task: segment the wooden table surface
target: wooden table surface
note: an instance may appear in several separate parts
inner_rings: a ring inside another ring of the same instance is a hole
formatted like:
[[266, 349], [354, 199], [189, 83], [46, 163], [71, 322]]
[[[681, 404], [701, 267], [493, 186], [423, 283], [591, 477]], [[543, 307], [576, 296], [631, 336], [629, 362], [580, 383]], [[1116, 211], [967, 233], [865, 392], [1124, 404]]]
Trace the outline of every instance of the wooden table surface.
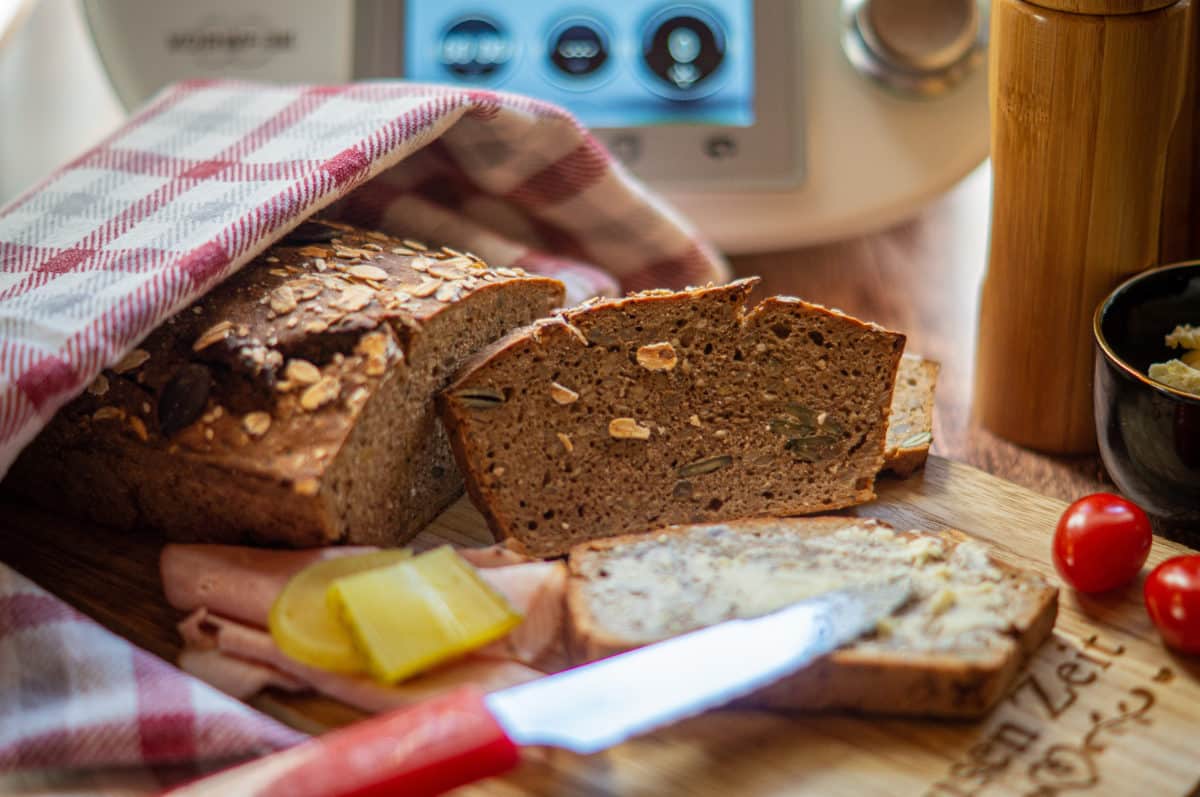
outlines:
[[[845, 241], [790, 251], [731, 258], [738, 276], [758, 275], [764, 279], [760, 293], [786, 293], [827, 304], [908, 334], [908, 350], [941, 361], [942, 370], [937, 393], [934, 452], [949, 459], [964, 462], [1048, 496], [1069, 500], [1099, 489], [1112, 489], [1096, 456], [1070, 457], [1048, 456], [1012, 445], [981, 429], [970, 414], [978, 293], [986, 262], [990, 173], [985, 165], [914, 219], [886, 231]], [[37, 797], [60, 797], [64, 794], [142, 795], [156, 790], [158, 776], [146, 772], [104, 772], [94, 773], [28, 773], [0, 777], [0, 793]]]
[[1115, 490], [1097, 456], [1053, 457], [1014, 445], [984, 430], [972, 416], [971, 405], [979, 290], [986, 264], [991, 170], [984, 164], [952, 191], [907, 223], [873, 235], [792, 251], [732, 257], [733, 268], [739, 276], [760, 275], [764, 294], [789, 294], [825, 304], [908, 334], [908, 351], [941, 361], [942, 369], [936, 395], [934, 452], [953, 460], [965, 462], [1043, 494], [1069, 501], [1099, 489]]

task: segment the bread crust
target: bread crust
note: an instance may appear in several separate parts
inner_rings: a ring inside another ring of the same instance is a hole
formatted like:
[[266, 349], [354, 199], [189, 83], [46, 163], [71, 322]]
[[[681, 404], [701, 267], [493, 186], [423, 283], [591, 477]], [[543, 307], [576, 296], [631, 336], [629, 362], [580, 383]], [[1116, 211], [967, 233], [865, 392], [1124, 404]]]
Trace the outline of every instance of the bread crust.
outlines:
[[[117, 528], [153, 530], [177, 540], [314, 546], [338, 542], [397, 545], [416, 533], [461, 493], [462, 483], [432, 405], [433, 396], [458, 361], [511, 328], [547, 313], [563, 299], [562, 283], [511, 269], [488, 269], [479, 259], [450, 250], [433, 252], [397, 238], [332, 222], [314, 222], [270, 250], [152, 332], [126, 362], [107, 369], [89, 390], [64, 407], [18, 459], [2, 488], [58, 510]], [[198, 397], [181, 418], [169, 398], [182, 384]], [[180, 374], [199, 375], [181, 384]]]
[[[991, 563], [1009, 578], [1027, 580], [1037, 588], [1027, 610], [1011, 618], [1006, 635], [1013, 644], [996, 647], [988, 657], [894, 651], [865, 651], [850, 647], [838, 650], [802, 670], [741, 700], [738, 704], [782, 710], [843, 710], [873, 714], [969, 719], [984, 715], [1003, 697], [1023, 665], [1051, 633], [1057, 614], [1057, 590], [1035, 575], [989, 557]], [[596, 623], [585, 591], [589, 581], [583, 570], [585, 556], [646, 540], [645, 535], [635, 534], [584, 543], [573, 548], [568, 559], [569, 577], [567, 586], [568, 650], [575, 664], [592, 661], [640, 646], [610, 634]], [[816, 517], [789, 520], [799, 535], [820, 536], [848, 526], [868, 523], [884, 528], [892, 527], [879, 521], [858, 518]], [[721, 524], [739, 532], [753, 533], [756, 528], [779, 525], [780, 518], [766, 518]], [[662, 544], [670, 544], [671, 537], [686, 534], [691, 527], [677, 526], [654, 532]], [[955, 546], [972, 538], [959, 530], [947, 530], [937, 535]]]

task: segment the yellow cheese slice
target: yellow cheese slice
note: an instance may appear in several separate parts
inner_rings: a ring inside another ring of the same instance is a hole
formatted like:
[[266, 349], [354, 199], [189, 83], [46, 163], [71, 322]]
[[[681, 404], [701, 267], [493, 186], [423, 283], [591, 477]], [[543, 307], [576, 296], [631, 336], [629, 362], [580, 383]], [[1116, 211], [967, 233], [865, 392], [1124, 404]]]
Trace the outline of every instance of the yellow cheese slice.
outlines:
[[367, 662], [357, 649], [351, 636], [334, 609], [327, 604], [327, 592], [330, 584], [339, 578], [393, 565], [412, 557], [410, 551], [403, 549], [381, 551], [320, 561], [302, 570], [289, 581], [274, 603], [269, 618], [269, 629], [276, 643], [285, 654], [305, 664], [327, 670], [348, 673], [367, 672]]
[[373, 676], [387, 684], [398, 681], [502, 637], [523, 619], [509, 603], [477, 574], [475, 569], [446, 545], [395, 565], [338, 579], [328, 587], [328, 601], [348, 627]]

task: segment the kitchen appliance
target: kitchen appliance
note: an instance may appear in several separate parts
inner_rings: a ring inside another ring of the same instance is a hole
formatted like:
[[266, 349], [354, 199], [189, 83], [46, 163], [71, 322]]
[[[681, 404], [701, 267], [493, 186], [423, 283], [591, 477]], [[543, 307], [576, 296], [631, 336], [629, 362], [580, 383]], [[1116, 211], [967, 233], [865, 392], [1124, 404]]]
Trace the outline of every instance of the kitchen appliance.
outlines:
[[521, 758], [517, 745], [553, 746], [584, 754], [596, 753], [642, 733], [696, 715], [779, 680], [871, 630], [909, 598], [913, 586], [905, 581], [831, 592], [754, 619], [735, 619], [484, 696], [470, 687], [383, 715], [170, 792], [177, 797], [201, 797], [231, 794], [300, 797], [362, 797], [368, 794], [425, 797], [513, 769]]
[[209, 76], [319, 83], [398, 77], [527, 93], [568, 107], [635, 172], [664, 192], [714, 240], [729, 251], [763, 250], [862, 233], [900, 220], [952, 185], [985, 158], [987, 147], [986, 75], [980, 67], [987, 38], [987, 4], [979, 0], [858, 0], [807, 2], [770, 0], [630, 0], [618, 4], [587, 0], [522, 0], [502, 3], [477, 0], [229, 0], [82, 0], [104, 66], [123, 102], [130, 108], [170, 81]]

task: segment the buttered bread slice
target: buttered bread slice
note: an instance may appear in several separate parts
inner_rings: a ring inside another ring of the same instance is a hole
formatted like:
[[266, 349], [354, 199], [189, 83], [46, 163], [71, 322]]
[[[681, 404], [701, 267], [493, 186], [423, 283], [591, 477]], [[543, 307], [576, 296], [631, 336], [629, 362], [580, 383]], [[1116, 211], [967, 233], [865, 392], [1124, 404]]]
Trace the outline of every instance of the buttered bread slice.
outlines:
[[570, 551], [568, 609], [572, 656], [579, 661], [592, 660], [731, 619], [757, 616], [827, 591], [872, 581], [911, 579], [914, 596], [873, 633], [749, 698], [750, 704], [785, 709], [843, 709], [894, 715], [969, 717], [984, 714], [1004, 695], [1023, 662], [1051, 633], [1057, 610], [1057, 591], [1037, 575], [993, 560], [985, 545], [958, 531], [898, 531], [877, 520], [829, 517], [800, 519], [765, 519], [678, 527], [582, 544]]
[[892, 391], [905, 336], [790, 297], [769, 297], [748, 311], [744, 306], [756, 280], [742, 280], [726, 286], [650, 292], [587, 304], [513, 333], [474, 357], [440, 398], [441, 414], [471, 495], [498, 537], [514, 539], [533, 556], [558, 556], [582, 541], [681, 523], [822, 512], [873, 499], [874, 479], [881, 467]]

